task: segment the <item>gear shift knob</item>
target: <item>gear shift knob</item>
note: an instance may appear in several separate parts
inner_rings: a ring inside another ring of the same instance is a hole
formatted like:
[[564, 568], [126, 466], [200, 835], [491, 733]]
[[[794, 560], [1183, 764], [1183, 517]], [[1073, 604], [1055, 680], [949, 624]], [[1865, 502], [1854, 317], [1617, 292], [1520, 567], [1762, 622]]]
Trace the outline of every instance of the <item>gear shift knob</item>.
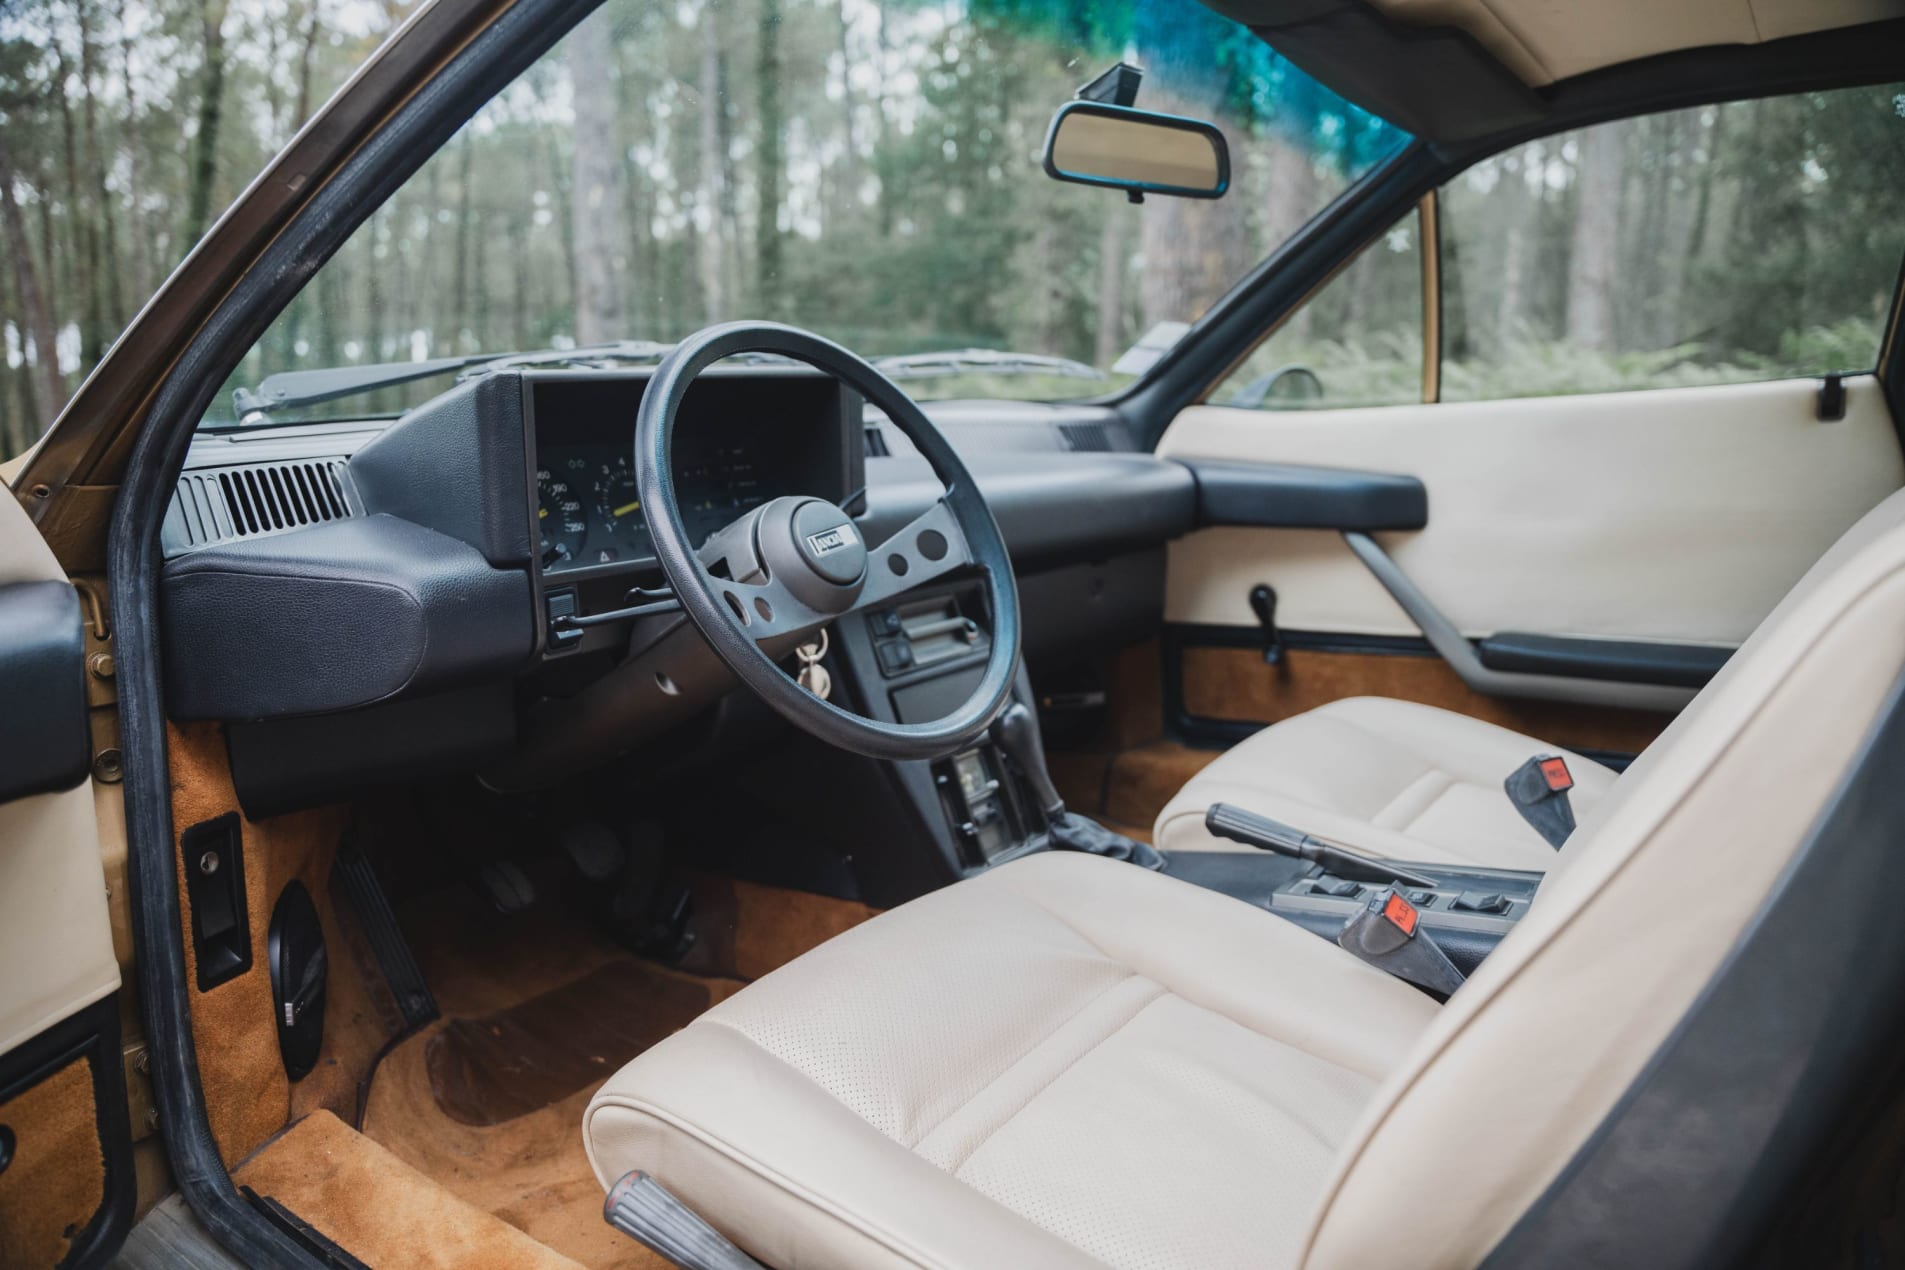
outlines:
[[1044, 759], [1043, 747], [1037, 734], [1036, 721], [1030, 710], [1021, 702], [1013, 701], [992, 725], [992, 739], [1011, 759], [1030, 784], [1041, 809], [1049, 821], [1065, 816], [1065, 806], [1052, 781]]

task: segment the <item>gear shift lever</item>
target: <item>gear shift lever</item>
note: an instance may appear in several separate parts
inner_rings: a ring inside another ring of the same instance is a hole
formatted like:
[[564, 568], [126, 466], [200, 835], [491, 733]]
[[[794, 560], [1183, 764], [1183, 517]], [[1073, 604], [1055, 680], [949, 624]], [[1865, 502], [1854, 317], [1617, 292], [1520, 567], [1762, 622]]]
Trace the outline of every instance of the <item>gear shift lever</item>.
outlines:
[[1046, 820], [1056, 820], [1066, 815], [1066, 808], [1052, 781], [1046, 765], [1034, 717], [1022, 702], [1013, 701], [994, 723], [992, 729], [993, 740], [1011, 759], [1030, 784]]
[[1079, 851], [1134, 863], [1149, 869], [1163, 870], [1165, 858], [1151, 846], [1120, 835], [1085, 817], [1068, 812], [1050, 777], [1033, 713], [1022, 703], [1014, 700], [993, 724], [991, 737], [1029, 783], [1048, 824], [1048, 840], [1054, 849]]

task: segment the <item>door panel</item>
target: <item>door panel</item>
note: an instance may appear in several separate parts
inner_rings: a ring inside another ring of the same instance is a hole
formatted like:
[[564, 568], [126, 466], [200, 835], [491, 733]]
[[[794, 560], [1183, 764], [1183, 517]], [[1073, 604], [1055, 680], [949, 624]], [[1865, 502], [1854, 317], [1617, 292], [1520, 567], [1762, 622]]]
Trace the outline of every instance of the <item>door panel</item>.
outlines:
[[[1816, 419], [1817, 380], [1525, 400], [1295, 413], [1197, 406], [1178, 416], [1160, 443], [1159, 453], [1178, 458], [1379, 469], [1420, 479], [1428, 491], [1428, 523], [1419, 531], [1376, 535], [1403, 573], [1471, 640], [1506, 631], [1732, 648], [1745, 638], [1805, 571], [1859, 516], [1905, 482], [1897, 436], [1876, 380], [1863, 376], [1846, 382], [1846, 417], [1833, 423]], [[1336, 532], [1220, 525], [1173, 543], [1167, 581], [1166, 620], [1212, 626], [1255, 627], [1248, 592], [1261, 582], [1277, 588], [1279, 624], [1297, 631], [1416, 637], [1421, 631]]]
[[10, 1267], [96, 1264], [121, 1240], [132, 1206], [132, 1177], [115, 994], [121, 982], [112, 942], [96, 815], [84, 748], [86, 704], [77, 632], [48, 632], [48, 623], [79, 623], [80, 609], [57, 590], [68, 587], [62, 571], [11, 494], [0, 487], [0, 602], [12, 614], [0, 613], [0, 666], [30, 662], [35, 684], [17, 685], [0, 717], [0, 753], [35, 754], [33, 792], [0, 803], [0, 1263]]

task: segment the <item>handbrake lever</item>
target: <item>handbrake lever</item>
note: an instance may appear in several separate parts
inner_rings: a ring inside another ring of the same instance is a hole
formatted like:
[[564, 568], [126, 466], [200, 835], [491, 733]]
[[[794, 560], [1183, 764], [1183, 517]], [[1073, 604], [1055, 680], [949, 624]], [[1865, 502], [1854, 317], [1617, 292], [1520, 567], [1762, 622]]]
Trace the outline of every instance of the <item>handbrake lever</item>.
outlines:
[[1205, 819], [1206, 828], [1214, 835], [1263, 850], [1316, 863], [1330, 873], [1347, 880], [1377, 883], [1399, 883], [1406, 886], [1433, 888], [1439, 885], [1435, 880], [1376, 857], [1314, 837], [1283, 823], [1222, 802], [1209, 806]]

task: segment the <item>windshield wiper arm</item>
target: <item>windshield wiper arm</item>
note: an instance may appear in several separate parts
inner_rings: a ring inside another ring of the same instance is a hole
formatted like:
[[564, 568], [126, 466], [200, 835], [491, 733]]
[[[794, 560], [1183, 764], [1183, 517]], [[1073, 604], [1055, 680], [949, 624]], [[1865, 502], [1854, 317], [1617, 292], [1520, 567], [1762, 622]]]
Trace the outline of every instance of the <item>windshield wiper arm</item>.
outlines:
[[267, 376], [253, 388], [235, 388], [232, 401], [241, 421], [252, 414], [323, 403], [458, 371], [508, 355], [493, 353], [407, 362], [366, 364], [281, 372]]
[[498, 352], [407, 362], [378, 363], [282, 372], [265, 377], [255, 388], [234, 389], [233, 402], [241, 422], [254, 415], [324, 403], [456, 372], [465, 376], [516, 367], [566, 363], [580, 364], [659, 360], [674, 348], [672, 344], [641, 340], [626, 340], [571, 349], [552, 349], [518, 353]]

